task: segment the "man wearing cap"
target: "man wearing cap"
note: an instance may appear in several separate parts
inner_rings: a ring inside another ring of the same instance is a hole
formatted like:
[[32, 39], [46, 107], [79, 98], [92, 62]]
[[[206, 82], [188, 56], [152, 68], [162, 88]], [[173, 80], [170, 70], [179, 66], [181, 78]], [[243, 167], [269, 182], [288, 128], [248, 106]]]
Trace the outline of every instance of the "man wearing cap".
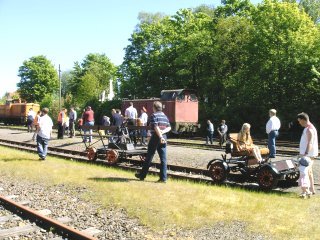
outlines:
[[310, 190], [312, 194], [315, 194], [314, 181], [313, 172], [312, 165], [313, 167], [314, 158], [318, 156], [318, 140], [317, 131], [313, 124], [309, 121], [309, 115], [303, 112], [297, 115], [297, 119], [299, 123], [302, 127], [304, 127], [303, 133], [302, 133], [299, 146], [300, 156], [305, 157], [310, 157], [311, 161], [309, 165], [309, 171], [310, 186]]
[[280, 120], [279, 119], [276, 115], [277, 111], [274, 109], [270, 109], [269, 112], [269, 116], [270, 118], [266, 125], [266, 132], [268, 135], [268, 146], [270, 153], [269, 157], [271, 158], [275, 158], [276, 152], [276, 138], [277, 138], [279, 134], [279, 130], [281, 126]]

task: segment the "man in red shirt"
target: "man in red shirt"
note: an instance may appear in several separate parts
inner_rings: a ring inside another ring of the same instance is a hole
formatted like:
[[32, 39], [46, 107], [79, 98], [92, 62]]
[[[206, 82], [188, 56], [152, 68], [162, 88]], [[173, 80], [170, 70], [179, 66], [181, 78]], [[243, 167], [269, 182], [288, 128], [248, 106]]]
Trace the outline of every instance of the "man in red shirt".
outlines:
[[[89, 105], [86, 109], [86, 110], [83, 115], [83, 120], [84, 126], [94, 126], [94, 113], [90, 106]], [[84, 137], [83, 141], [86, 142], [88, 138], [87, 136], [84, 136]], [[92, 142], [92, 136], [89, 136], [89, 143], [90, 142]], [[92, 130], [91, 131], [90, 129], [89, 134], [92, 135]], [[84, 134], [86, 135], [88, 131], [84, 131]]]

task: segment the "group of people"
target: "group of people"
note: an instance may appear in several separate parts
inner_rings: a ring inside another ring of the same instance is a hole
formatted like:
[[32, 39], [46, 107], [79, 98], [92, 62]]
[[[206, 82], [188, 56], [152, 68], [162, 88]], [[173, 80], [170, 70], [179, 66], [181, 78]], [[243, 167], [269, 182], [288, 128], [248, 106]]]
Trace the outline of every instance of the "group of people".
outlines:
[[[276, 145], [275, 143], [276, 139], [279, 135], [279, 130], [281, 126], [280, 120], [276, 115], [277, 111], [274, 109], [269, 109], [269, 119], [266, 125], [266, 132], [268, 135], [268, 146], [270, 153], [269, 158], [275, 158], [276, 150]], [[246, 146], [248, 149], [248, 146], [252, 145], [252, 140], [250, 135], [250, 131], [251, 125], [248, 123], [244, 123], [238, 135], [240, 144], [240, 147]], [[228, 132], [228, 127], [225, 120], [222, 120], [217, 130], [219, 138], [219, 144], [221, 148], [226, 141]], [[213, 143], [214, 127], [211, 121], [207, 119], [207, 129], [206, 144]], [[258, 150], [253, 147], [250, 151], [252, 151], [256, 158], [260, 161], [262, 161], [262, 158]]]
[[71, 138], [75, 136], [75, 128], [77, 117], [77, 113], [74, 108], [75, 107], [71, 107], [68, 114], [68, 112], [67, 109], [63, 108], [58, 114], [57, 120], [58, 130], [58, 139], [63, 139], [63, 138], [66, 132], [69, 136]]
[[[317, 131], [313, 124], [310, 122], [308, 114], [304, 113], [297, 114], [297, 120], [300, 126], [304, 128], [300, 139], [299, 150], [299, 171], [300, 173], [299, 182], [302, 192], [300, 196], [303, 198], [309, 197], [313, 194], [315, 194], [313, 172], [312, 168], [314, 160], [318, 155], [318, 140]], [[259, 163], [266, 160], [262, 158], [260, 148], [253, 143], [250, 132], [251, 125], [245, 122], [242, 126], [237, 138], [238, 147], [238, 151], [243, 151], [249, 156], [253, 156]], [[274, 109], [269, 109], [269, 119], [266, 125], [266, 132], [268, 135], [269, 160], [276, 157], [276, 139], [279, 135], [279, 130], [281, 126], [280, 120], [277, 116], [277, 111]], [[218, 129], [220, 139], [219, 142], [221, 146], [225, 141], [228, 129], [223, 119]], [[210, 120], [207, 121], [207, 142], [213, 143], [212, 137], [213, 139], [214, 127]]]
[[[299, 146], [299, 171], [300, 173], [299, 182], [302, 192], [300, 196], [303, 198], [309, 197], [315, 193], [313, 171], [312, 167], [314, 160], [318, 155], [318, 141], [317, 130], [311, 122], [310, 122], [308, 114], [302, 112], [297, 115], [297, 120], [304, 129], [301, 136]], [[238, 139], [241, 151], [247, 151], [248, 155], [252, 156], [260, 162], [265, 161], [262, 158], [259, 147], [253, 144], [252, 139], [250, 133], [250, 124], [244, 123], [238, 135]], [[270, 154], [268, 158], [275, 158], [276, 154], [276, 138], [278, 137], [281, 124], [279, 119], [276, 115], [276, 110], [272, 108], [269, 112], [270, 118], [266, 125], [266, 132], [268, 135], [268, 146]]]
[[[228, 126], [226, 125], [226, 121], [224, 120], [223, 119], [218, 127], [217, 131], [219, 136], [219, 142], [220, 148], [226, 142], [228, 130]], [[214, 126], [211, 120], [207, 120], [207, 129], [206, 144], [213, 144], [214, 128]]]
[[[112, 119], [108, 118], [104, 118], [105, 124], [117, 126], [121, 126], [125, 119], [129, 125], [134, 125], [145, 126], [148, 124], [151, 128], [146, 159], [140, 172], [135, 175], [139, 180], [144, 180], [147, 174], [156, 150], [159, 154], [161, 165], [159, 182], [166, 182], [167, 178], [167, 157], [166, 144], [167, 138], [166, 134], [171, 131], [170, 124], [168, 118], [162, 111], [162, 103], [156, 100], [153, 104], [153, 112], [148, 119], [147, 111], [144, 106], [141, 110], [141, 114], [139, 118], [137, 111], [132, 102], [125, 112], [125, 116], [122, 116], [120, 110], [112, 109]], [[314, 159], [318, 156], [318, 140], [317, 131], [313, 124], [310, 122], [309, 117], [306, 113], [301, 113], [297, 115], [297, 120], [304, 129], [300, 140], [299, 149], [299, 168], [300, 174], [299, 183], [302, 190], [301, 197], [305, 198], [315, 193], [313, 174], [312, 167]], [[45, 160], [47, 154], [48, 142], [51, 136], [53, 123], [51, 119], [48, 115], [48, 108], [44, 108], [36, 114], [33, 114], [31, 108], [28, 115], [33, 116], [32, 123], [36, 128], [35, 134], [37, 143], [38, 154], [41, 160]], [[244, 123], [238, 135], [238, 140], [240, 151], [246, 151], [249, 156], [252, 156], [260, 162], [264, 161], [261, 155], [259, 147], [253, 144], [250, 132], [251, 126], [249, 123]], [[276, 154], [276, 139], [279, 135], [279, 130], [281, 126], [281, 122], [276, 115], [277, 111], [274, 109], [269, 109], [269, 119], [266, 125], [266, 132], [268, 135], [269, 158], [275, 158]], [[81, 118], [85, 126], [94, 126], [94, 113], [89, 105], [83, 113]], [[218, 131], [220, 138], [219, 142], [221, 146], [226, 141], [228, 128], [224, 119], [219, 126]], [[77, 117], [76, 111], [71, 107], [69, 114], [70, 137], [74, 137], [74, 127]], [[64, 108], [59, 112], [58, 119], [58, 137], [60, 136], [64, 117], [67, 113]], [[213, 124], [208, 119], [208, 129], [207, 141], [212, 144], [212, 140], [214, 129]], [[144, 132], [140, 134], [145, 137], [148, 135]], [[89, 142], [93, 138], [89, 136]]]

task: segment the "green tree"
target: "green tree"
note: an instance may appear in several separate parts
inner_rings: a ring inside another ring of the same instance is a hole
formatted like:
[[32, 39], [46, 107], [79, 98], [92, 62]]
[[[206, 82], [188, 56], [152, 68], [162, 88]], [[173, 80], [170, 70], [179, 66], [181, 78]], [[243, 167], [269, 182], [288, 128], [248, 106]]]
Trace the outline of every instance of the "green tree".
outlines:
[[52, 63], [44, 56], [40, 55], [41, 56], [36, 56], [32, 57], [28, 60], [24, 61], [22, 66], [19, 69], [18, 76], [21, 78], [19, 83], [17, 84], [18, 90], [20, 97], [30, 102], [41, 102], [44, 97], [48, 94], [52, 94], [58, 90], [58, 82], [59, 82], [57, 73]]
[[100, 93], [105, 90], [108, 94], [109, 88], [109, 81], [110, 79], [114, 81], [116, 77], [116, 68], [114, 65], [105, 54], [91, 54], [93, 53], [87, 55], [84, 59], [82, 63], [76, 62], [70, 76], [68, 77], [66, 87], [66, 94], [68, 97], [70, 104], [81, 106], [93, 98], [98, 98]]
[[320, 0], [283, 0], [283, 2], [296, 3], [298, 4], [300, 9], [302, 9], [310, 16], [314, 23], [319, 23], [320, 21]]
[[320, 21], [320, 0], [302, 0], [299, 2], [299, 6], [303, 8], [305, 11], [311, 18], [314, 22], [315, 23], [319, 23]]
[[[301, 11], [296, 4], [267, 1], [258, 6], [252, 14], [252, 20], [254, 27], [250, 33], [251, 37], [248, 50], [249, 56], [246, 63], [248, 67], [247, 77], [242, 79], [241, 84], [250, 94], [250, 100], [246, 106], [247, 112], [254, 114], [256, 116], [256, 121], [260, 127], [264, 117], [261, 113], [266, 112], [268, 108], [273, 107], [278, 108], [282, 114], [283, 119], [288, 119], [293, 118], [292, 113], [296, 113], [304, 109], [308, 109], [308, 100], [314, 98], [309, 95], [308, 87], [312, 77], [311, 67], [319, 62], [319, 51], [316, 51], [317, 38], [319, 31], [307, 14]], [[260, 103], [256, 107], [252, 107], [256, 103]]]

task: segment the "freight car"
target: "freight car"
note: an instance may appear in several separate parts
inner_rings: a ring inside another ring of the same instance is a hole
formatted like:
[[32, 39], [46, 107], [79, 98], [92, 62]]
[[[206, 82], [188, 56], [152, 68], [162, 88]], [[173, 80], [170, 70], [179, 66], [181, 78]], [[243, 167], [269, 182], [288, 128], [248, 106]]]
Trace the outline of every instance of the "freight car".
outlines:
[[187, 89], [178, 89], [176, 90], [162, 90], [160, 98], [141, 99], [127, 100], [123, 100], [122, 105], [122, 113], [124, 113], [126, 108], [129, 107], [129, 103], [132, 102], [134, 106], [137, 110], [140, 116], [140, 110], [145, 107], [149, 116], [153, 111], [153, 101], [161, 101], [163, 105], [163, 111], [168, 117], [172, 128], [174, 133], [193, 133], [197, 131], [200, 126], [198, 123], [198, 99], [195, 91]]
[[40, 110], [40, 106], [39, 104], [31, 103], [22, 103], [21, 100], [16, 100], [14, 101], [8, 101], [4, 104], [0, 105], [0, 122], [2, 122], [5, 124], [25, 124], [26, 122], [28, 112], [31, 107], [36, 112]]

